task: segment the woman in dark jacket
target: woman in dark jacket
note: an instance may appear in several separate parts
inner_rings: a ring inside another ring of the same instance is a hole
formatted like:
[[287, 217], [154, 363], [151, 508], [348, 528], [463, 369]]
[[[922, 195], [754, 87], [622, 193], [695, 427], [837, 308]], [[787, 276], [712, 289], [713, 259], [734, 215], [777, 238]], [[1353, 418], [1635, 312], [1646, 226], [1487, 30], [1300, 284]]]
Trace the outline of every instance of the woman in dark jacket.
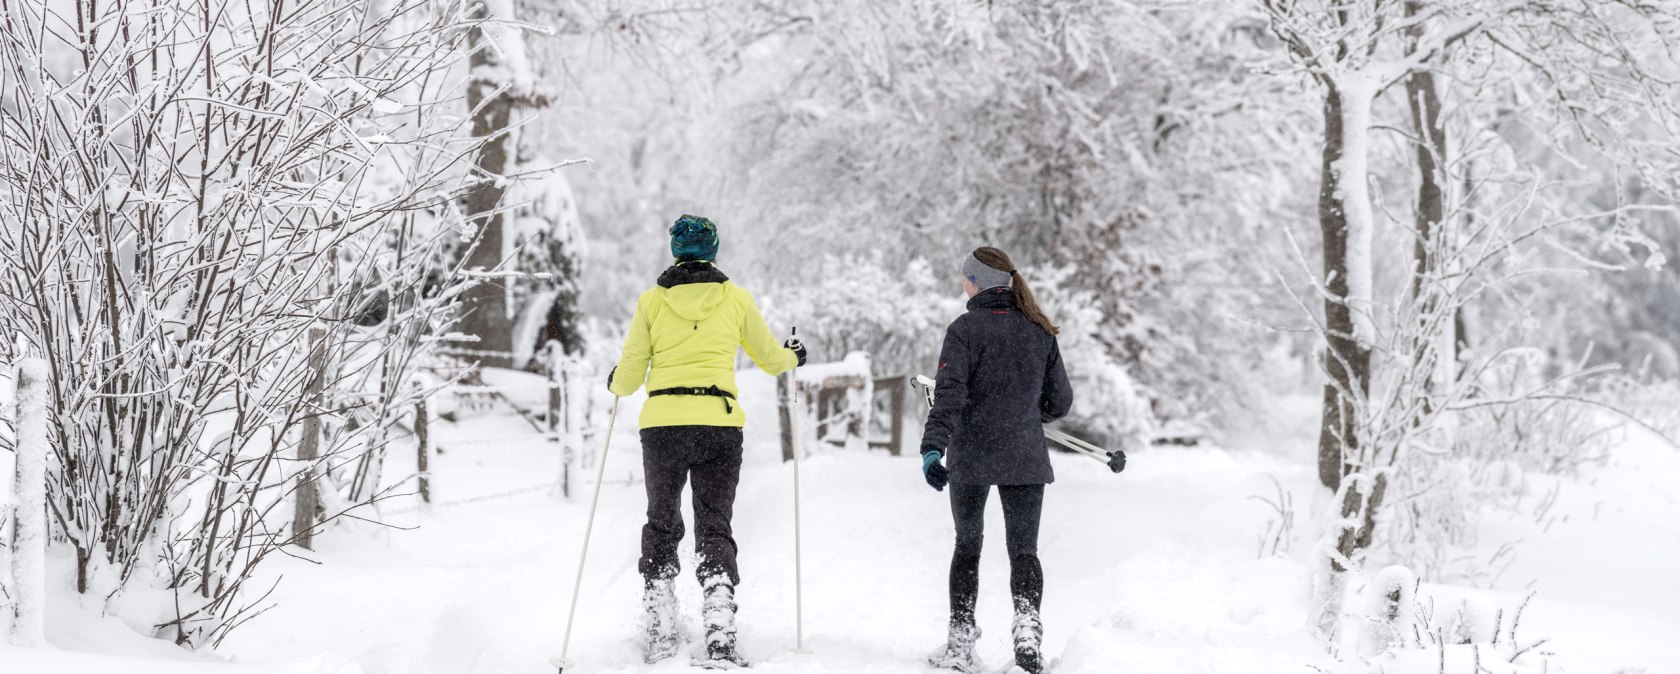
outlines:
[[950, 571], [950, 617], [948, 643], [929, 659], [932, 665], [967, 672], [979, 670], [972, 651], [980, 634], [975, 619], [984, 507], [992, 486], [996, 485], [1003, 505], [1014, 609], [1013, 638], [1017, 668], [1029, 674], [1042, 673], [1040, 609], [1044, 574], [1036, 552], [1044, 486], [1054, 481], [1042, 425], [1066, 415], [1073, 398], [1056, 340], [1058, 329], [1038, 306], [1028, 285], [1003, 250], [982, 246], [963, 262], [964, 290], [970, 296], [966, 313], [949, 325], [941, 351], [934, 405], [927, 422], [922, 447], [924, 474], [930, 486], [941, 491], [948, 485], [957, 538]]

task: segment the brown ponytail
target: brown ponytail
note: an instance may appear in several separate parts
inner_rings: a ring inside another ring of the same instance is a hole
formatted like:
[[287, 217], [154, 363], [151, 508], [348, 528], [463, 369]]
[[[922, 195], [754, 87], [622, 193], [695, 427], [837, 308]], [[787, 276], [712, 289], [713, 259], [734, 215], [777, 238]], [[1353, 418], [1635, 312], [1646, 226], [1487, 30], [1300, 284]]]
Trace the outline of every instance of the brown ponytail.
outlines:
[[1031, 289], [1024, 278], [1018, 271], [1005, 252], [997, 248], [988, 246], [976, 249], [973, 254], [979, 261], [994, 269], [1008, 272], [1011, 276], [1011, 288], [1014, 294], [1019, 308], [1027, 318], [1038, 325], [1052, 336], [1059, 334], [1059, 327], [1052, 322], [1039, 306]]

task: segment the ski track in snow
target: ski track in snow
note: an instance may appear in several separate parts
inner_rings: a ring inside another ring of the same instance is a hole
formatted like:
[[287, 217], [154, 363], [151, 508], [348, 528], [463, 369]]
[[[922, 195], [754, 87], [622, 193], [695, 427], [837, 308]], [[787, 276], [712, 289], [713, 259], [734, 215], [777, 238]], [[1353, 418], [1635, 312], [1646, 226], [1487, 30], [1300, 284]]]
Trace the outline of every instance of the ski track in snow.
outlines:
[[[1046, 573], [1045, 648], [1056, 674], [1142, 673], [1225, 674], [1365, 670], [1329, 659], [1305, 631], [1310, 583], [1301, 560], [1310, 542], [1297, 539], [1290, 559], [1256, 557], [1270, 509], [1247, 497], [1272, 494], [1271, 475], [1305, 503], [1314, 478], [1310, 443], [1296, 439], [1297, 458], [1271, 452], [1171, 448], [1139, 452], [1119, 477], [1082, 456], [1055, 455], [1057, 482], [1047, 490], [1040, 553]], [[553, 672], [547, 661], [559, 653], [595, 470], [584, 466], [569, 500], [539, 493], [387, 516], [394, 529], [361, 524], [321, 536], [311, 562], [282, 557], [261, 570], [283, 580], [266, 615], [230, 636], [216, 664], [207, 656], [149, 648], [150, 659], [71, 653], [101, 638], [72, 616], [49, 620], [49, 639], [67, 651], [0, 650], [0, 663], [22, 654], [23, 671], [104, 671], [120, 664], [126, 672], [385, 673]], [[915, 457], [819, 448], [802, 465], [806, 653], [795, 653], [792, 471], [780, 462], [769, 378], [743, 374], [749, 413], [747, 457], [734, 518], [744, 584], [739, 588], [741, 649], [760, 674], [929, 673], [923, 658], [943, 641], [952, 532], [946, 495], [926, 488]], [[569, 655], [579, 665], [567, 674], [652, 674], [695, 671], [687, 654], [698, 647], [700, 591], [692, 573], [692, 527], [677, 589], [688, 643], [683, 654], [662, 664], [645, 665], [633, 640], [642, 583], [636, 569], [643, 507], [635, 399], [627, 399], [615, 433]], [[1610, 672], [1626, 664], [1659, 673], [1680, 660], [1663, 654], [1661, 632], [1680, 626], [1671, 611], [1680, 605], [1672, 579], [1635, 595], [1651, 612], [1619, 619], [1617, 607], [1582, 604], [1591, 593], [1560, 591], [1560, 602], [1537, 601], [1523, 627], [1527, 635], [1552, 635], [1593, 655], [1592, 667], [1569, 667], [1568, 674]], [[434, 459], [435, 492], [445, 502], [538, 485], [559, 476], [558, 446], [539, 439], [501, 446], [451, 446], [451, 442], [524, 433], [529, 427], [514, 414], [496, 411], [433, 427], [444, 452]], [[990, 499], [979, 611], [982, 659], [996, 670], [1010, 662], [1008, 572], [998, 499]], [[1622, 571], [1653, 581], [1667, 578], [1680, 537], [1670, 525], [1667, 544], [1649, 559], [1620, 557]], [[1522, 560], [1544, 579], [1579, 572], [1549, 554]], [[1652, 636], [1645, 652], [1630, 653], [1625, 634]], [[1653, 503], [1629, 504], [1630, 517], [1653, 518]], [[1570, 540], [1559, 536], [1536, 549], [1547, 553]]]

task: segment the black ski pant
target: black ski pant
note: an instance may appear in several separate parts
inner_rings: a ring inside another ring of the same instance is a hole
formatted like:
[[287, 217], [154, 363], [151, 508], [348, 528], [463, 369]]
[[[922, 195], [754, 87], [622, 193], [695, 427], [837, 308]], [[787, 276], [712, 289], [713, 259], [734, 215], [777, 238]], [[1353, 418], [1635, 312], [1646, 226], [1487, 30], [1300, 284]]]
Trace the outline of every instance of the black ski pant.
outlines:
[[641, 574], [650, 581], [674, 578], [679, 572], [678, 546], [685, 534], [681, 508], [682, 490], [692, 475], [692, 495], [698, 574], [703, 584], [707, 579], [725, 575], [732, 586], [738, 584], [737, 545], [732, 534], [732, 515], [741, 470], [743, 434], [741, 428], [710, 426], [672, 426], [641, 429], [647, 503], [647, 522], [642, 531], [642, 555], [638, 563]]
[[[1016, 613], [1036, 613], [1042, 605], [1043, 570], [1036, 552], [1045, 485], [998, 485], [1005, 521], [1006, 545], [1011, 560], [1011, 588]], [[949, 581], [951, 620], [952, 625], [974, 626], [978, 589], [978, 570], [983, 540], [985, 506], [992, 487], [984, 485], [953, 485], [949, 488], [951, 504], [956, 527], [956, 546], [951, 565]]]

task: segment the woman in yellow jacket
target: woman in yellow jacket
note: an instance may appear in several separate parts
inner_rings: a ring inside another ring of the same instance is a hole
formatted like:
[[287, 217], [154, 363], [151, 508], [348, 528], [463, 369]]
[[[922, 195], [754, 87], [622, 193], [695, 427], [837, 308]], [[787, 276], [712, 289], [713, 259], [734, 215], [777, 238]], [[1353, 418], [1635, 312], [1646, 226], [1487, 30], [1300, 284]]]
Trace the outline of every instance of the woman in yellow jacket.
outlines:
[[739, 581], [731, 519], [742, 462], [744, 413], [737, 399], [734, 367], [737, 345], [764, 371], [773, 376], [805, 363], [805, 349], [794, 340], [778, 343], [756, 306], [752, 293], [734, 284], [714, 265], [720, 242], [715, 224], [704, 218], [684, 215], [668, 230], [675, 264], [662, 273], [655, 287], [640, 295], [617, 368], [608, 378], [612, 393], [623, 398], [646, 384], [649, 397], [639, 417], [648, 504], [639, 569], [645, 580], [642, 624], [645, 659], [651, 663], [674, 656], [679, 646], [673, 583], [679, 569], [677, 549], [684, 533], [680, 499], [685, 482], [692, 476], [698, 577], [704, 590], [702, 616], [707, 634], [706, 654], [695, 663], [717, 669], [747, 665], [735, 649], [734, 590]]

